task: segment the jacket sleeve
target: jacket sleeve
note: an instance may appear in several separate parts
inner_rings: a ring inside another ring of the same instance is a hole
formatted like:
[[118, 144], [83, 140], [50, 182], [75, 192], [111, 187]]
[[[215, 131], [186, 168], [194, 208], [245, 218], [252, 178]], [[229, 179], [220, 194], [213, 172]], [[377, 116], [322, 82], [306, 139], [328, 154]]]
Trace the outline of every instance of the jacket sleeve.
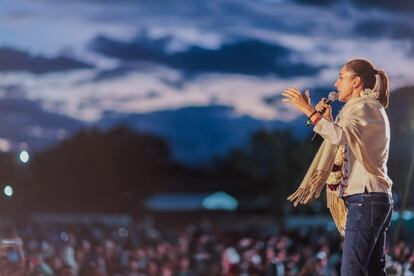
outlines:
[[318, 122], [312, 130], [322, 136], [325, 140], [329, 141], [331, 144], [335, 145], [339, 145], [346, 144], [346, 138], [344, 134], [344, 132], [340, 126], [334, 122], [329, 121], [322, 117]]

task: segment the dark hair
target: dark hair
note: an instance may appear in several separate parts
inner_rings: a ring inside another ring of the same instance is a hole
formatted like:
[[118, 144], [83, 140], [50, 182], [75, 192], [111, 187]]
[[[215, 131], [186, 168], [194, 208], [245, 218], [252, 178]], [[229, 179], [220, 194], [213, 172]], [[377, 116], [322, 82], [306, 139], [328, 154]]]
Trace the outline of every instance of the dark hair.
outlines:
[[[346, 68], [354, 73], [361, 78], [362, 84], [362, 89], [368, 88], [379, 92], [379, 102], [386, 108], [389, 104], [389, 98], [390, 94], [389, 87], [389, 81], [388, 77], [384, 71], [375, 69], [373, 64], [367, 60], [363, 59], [355, 59], [348, 61], [345, 65]], [[377, 84], [377, 80], [376, 76], [378, 74], [379, 78], [379, 82]]]

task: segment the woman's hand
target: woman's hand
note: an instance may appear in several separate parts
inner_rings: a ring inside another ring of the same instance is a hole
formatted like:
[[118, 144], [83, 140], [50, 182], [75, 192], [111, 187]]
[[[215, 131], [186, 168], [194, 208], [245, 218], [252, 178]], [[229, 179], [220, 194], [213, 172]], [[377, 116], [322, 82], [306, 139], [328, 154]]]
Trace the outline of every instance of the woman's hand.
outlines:
[[306, 90], [305, 93], [301, 94], [298, 89], [294, 88], [288, 88], [282, 92], [282, 94], [285, 98], [282, 99], [282, 102], [292, 104], [295, 108], [304, 113], [308, 118], [315, 110], [310, 103], [310, 95], [308, 94]]
[[322, 98], [316, 105], [315, 107], [316, 111], [321, 112], [324, 108], [325, 110], [326, 111], [322, 114], [325, 119], [332, 122], [333, 120], [332, 111], [332, 107], [329, 105], [325, 103], [326, 99], [327, 98]]

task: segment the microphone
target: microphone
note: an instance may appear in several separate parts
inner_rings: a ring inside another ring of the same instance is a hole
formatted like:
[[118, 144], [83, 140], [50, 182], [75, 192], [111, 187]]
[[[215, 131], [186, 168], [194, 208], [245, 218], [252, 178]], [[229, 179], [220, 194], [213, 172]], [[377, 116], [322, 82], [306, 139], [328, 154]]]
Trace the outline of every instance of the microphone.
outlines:
[[[324, 103], [330, 105], [335, 101], [338, 99], [338, 93], [333, 91], [328, 94], [328, 98], [324, 101]], [[311, 119], [309, 118], [306, 124], [306, 126], [310, 126], [312, 123]], [[322, 115], [326, 110], [326, 108], [324, 108], [319, 112], [318, 113]]]
[[[324, 103], [328, 105], [330, 105], [335, 101], [338, 99], [338, 93], [333, 91], [328, 94], [328, 98], [326, 99]], [[324, 108], [318, 113], [323, 114], [326, 110], [326, 108]]]

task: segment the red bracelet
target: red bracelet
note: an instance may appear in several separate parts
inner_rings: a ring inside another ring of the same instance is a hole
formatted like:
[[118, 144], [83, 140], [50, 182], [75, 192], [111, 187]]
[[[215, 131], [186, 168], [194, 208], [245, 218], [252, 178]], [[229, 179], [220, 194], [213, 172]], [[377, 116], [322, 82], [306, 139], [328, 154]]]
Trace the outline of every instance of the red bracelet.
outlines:
[[314, 126], [317, 124], [322, 117], [323, 116], [319, 116], [315, 118], [312, 123], [313, 123]]

